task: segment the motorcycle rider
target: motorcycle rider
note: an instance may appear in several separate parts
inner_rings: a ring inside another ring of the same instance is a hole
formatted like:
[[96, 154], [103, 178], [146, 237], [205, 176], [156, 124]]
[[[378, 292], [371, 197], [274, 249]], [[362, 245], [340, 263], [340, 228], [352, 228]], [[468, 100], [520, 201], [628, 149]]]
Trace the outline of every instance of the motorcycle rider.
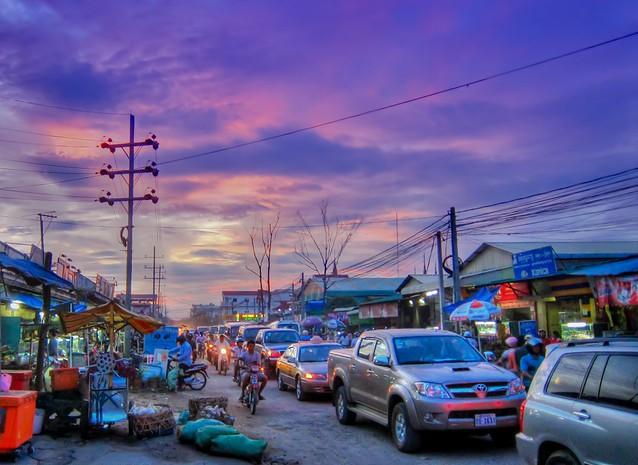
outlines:
[[[255, 351], [255, 340], [249, 340], [246, 346], [246, 350], [241, 354], [240, 358], [245, 368], [241, 375], [241, 395], [239, 400], [243, 402], [245, 391], [250, 379], [250, 368], [255, 366], [261, 368], [262, 365], [261, 354]], [[260, 370], [257, 377], [261, 383], [259, 394], [259, 399], [264, 400], [262, 393], [267, 383], [267, 378]]]
[[231, 366], [230, 365], [231, 353], [231, 349], [230, 345], [226, 336], [222, 334], [219, 338], [219, 340], [217, 343], [217, 351], [218, 355], [217, 368], [219, 373], [221, 371], [222, 349], [226, 349], [226, 357], [227, 367]]
[[169, 351], [169, 355], [174, 353], [178, 353], [176, 358], [179, 365], [179, 373], [177, 382], [178, 388], [183, 388], [184, 382], [184, 370], [189, 368], [192, 364], [192, 346], [187, 341], [184, 336], [179, 336], [176, 341], [177, 342], [177, 346]]
[[243, 348], [244, 341], [242, 337], [238, 337], [236, 340], [236, 345], [232, 349], [232, 358], [234, 359], [233, 380], [235, 381], [239, 379], [239, 373], [240, 369], [239, 364], [239, 360], [241, 356], [245, 350], [244, 346]]

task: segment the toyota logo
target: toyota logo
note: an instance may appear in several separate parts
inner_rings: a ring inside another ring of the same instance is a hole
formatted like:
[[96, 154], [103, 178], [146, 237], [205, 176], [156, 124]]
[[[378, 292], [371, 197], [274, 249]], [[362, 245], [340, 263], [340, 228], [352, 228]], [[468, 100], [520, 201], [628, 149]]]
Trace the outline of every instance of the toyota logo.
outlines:
[[485, 398], [487, 395], [488, 389], [487, 385], [483, 384], [476, 384], [473, 388], [478, 398]]

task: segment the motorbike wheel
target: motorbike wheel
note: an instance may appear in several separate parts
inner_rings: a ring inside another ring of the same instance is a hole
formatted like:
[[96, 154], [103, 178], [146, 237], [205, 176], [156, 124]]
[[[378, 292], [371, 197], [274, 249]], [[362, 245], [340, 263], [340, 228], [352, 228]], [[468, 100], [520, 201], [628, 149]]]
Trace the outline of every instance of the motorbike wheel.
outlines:
[[198, 391], [203, 390], [207, 383], [207, 379], [204, 373], [198, 371], [198, 372], [193, 373], [192, 377], [192, 381], [188, 384], [192, 390]]
[[253, 389], [252, 391], [251, 389], [250, 398], [250, 410], [252, 415], [255, 415], [258, 401], [258, 396]]

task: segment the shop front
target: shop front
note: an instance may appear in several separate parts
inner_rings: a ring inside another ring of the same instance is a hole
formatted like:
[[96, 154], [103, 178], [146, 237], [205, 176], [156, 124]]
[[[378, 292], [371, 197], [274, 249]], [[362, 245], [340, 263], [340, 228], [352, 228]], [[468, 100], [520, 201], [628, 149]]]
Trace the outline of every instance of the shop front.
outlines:
[[373, 320], [375, 329], [392, 328], [399, 327], [399, 298], [384, 299], [380, 299], [359, 304], [359, 317], [364, 320]]
[[603, 276], [592, 278], [596, 297], [595, 301], [597, 310], [596, 313], [600, 320], [607, 323], [610, 331], [614, 334], [638, 334], [638, 274], [620, 276]]

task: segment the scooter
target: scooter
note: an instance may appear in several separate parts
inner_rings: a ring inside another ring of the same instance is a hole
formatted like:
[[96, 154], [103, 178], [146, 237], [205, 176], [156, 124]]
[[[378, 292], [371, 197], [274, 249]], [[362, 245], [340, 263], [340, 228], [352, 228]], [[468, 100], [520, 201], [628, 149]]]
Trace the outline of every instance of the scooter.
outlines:
[[222, 374], [226, 376], [228, 370], [228, 366], [227, 349], [225, 348], [220, 349], [219, 362], [218, 374]]
[[[204, 363], [197, 363], [185, 369], [183, 375], [184, 377], [182, 381], [183, 386], [187, 386], [196, 391], [200, 391], [206, 386], [208, 378], [207, 369], [208, 365]], [[167, 370], [167, 376], [173, 367], [173, 363], [177, 363], [175, 359], [170, 359]]]
[[206, 351], [207, 359], [212, 366], [216, 366], [217, 362], [217, 349], [215, 345], [212, 341], [206, 343]]
[[259, 403], [259, 393], [261, 385], [259, 378], [259, 373], [264, 369], [256, 366], [251, 366], [249, 369], [250, 375], [250, 379], [245, 391], [244, 396], [241, 402], [247, 407], [248, 407], [253, 415], [256, 413], [257, 404]]

